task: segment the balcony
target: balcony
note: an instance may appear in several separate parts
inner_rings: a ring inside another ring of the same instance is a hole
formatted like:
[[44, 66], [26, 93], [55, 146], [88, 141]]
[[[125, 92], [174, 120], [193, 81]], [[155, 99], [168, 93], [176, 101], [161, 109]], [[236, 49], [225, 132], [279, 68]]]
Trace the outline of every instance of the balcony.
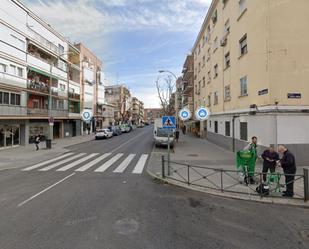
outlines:
[[39, 34], [32, 29], [31, 30], [28, 26], [28, 33], [31, 38], [35, 41], [39, 43], [39, 44], [55, 53], [59, 54], [59, 48], [51, 42], [49, 41]]
[[28, 80], [27, 83], [27, 89], [29, 89], [29, 90], [41, 93], [49, 94], [50, 90], [50, 88], [46, 83], [42, 82], [35, 82], [32, 80]]
[[70, 99], [80, 101], [80, 94], [75, 93], [71, 92], [69, 92], [69, 97]]
[[27, 114], [27, 107], [23, 106], [19, 106], [5, 105], [0, 105], [0, 116], [26, 116]]
[[28, 54], [27, 58], [27, 62], [31, 65], [47, 72], [50, 72], [51, 66], [48, 62], [49, 61], [44, 61], [44, 60], [32, 54]]
[[28, 114], [28, 116], [37, 117], [67, 117], [68, 115], [68, 110], [57, 110], [55, 109], [49, 110], [45, 108], [28, 108], [27, 112]]

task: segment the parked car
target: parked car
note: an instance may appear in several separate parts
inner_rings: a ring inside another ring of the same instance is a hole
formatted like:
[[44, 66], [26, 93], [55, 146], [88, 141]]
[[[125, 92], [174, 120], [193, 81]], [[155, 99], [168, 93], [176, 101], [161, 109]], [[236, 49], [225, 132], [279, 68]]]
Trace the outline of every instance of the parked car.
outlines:
[[117, 136], [122, 134], [122, 132], [119, 126], [112, 126], [108, 128], [109, 130], [113, 132], [113, 136]]
[[136, 126], [139, 128], [143, 128], [145, 126], [144, 123], [141, 123]]
[[122, 133], [127, 133], [131, 131], [132, 130], [132, 126], [131, 126], [127, 124], [122, 124], [120, 127]]
[[98, 139], [111, 138], [113, 136], [113, 132], [111, 130], [107, 129], [100, 129], [102, 130], [98, 130], [95, 135], [95, 139], [98, 140]]

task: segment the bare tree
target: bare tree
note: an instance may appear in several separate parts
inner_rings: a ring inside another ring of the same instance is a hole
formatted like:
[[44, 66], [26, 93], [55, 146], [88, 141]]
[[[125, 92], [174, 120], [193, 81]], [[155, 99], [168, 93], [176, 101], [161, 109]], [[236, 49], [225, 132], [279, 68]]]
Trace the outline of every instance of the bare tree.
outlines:
[[169, 75], [164, 78], [163, 78], [159, 76], [158, 77], [156, 81], [156, 85], [158, 96], [160, 100], [161, 105], [163, 110], [163, 114], [166, 115], [171, 115], [173, 114], [173, 110], [174, 108], [172, 104], [172, 93], [174, 92], [175, 84], [172, 79]]

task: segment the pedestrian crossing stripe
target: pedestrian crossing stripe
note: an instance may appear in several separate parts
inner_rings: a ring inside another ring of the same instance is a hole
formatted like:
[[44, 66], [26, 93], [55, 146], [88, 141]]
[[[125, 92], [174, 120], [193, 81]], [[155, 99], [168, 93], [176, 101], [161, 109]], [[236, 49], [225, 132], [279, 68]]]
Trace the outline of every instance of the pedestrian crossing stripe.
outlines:
[[[136, 154], [130, 154], [126, 156], [122, 153], [112, 155], [112, 153], [107, 153], [103, 154], [95, 153], [90, 154], [82, 153], [75, 154], [70, 152], [49, 160], [30, 166], [26, 168], [22, 169], [22, 171], [34, 171], [34, 170], [42, 172], [50, 171], [54, 169], [57, 172], [64, 172], [70, 170], [77, 172], [84, 172], [88, 170], [98, 173], [102, 173], [106, 171], [111, 167], [116, 168], [111, 172], [116, 173], [121, 173], [125, 172], [128, 167], [132, 167], [132, 174], [142, 174], [148, 158], [148, 154], [143, 154], [138, 158]], [[134, 158], [137, 161], [135, 166], [133, 162]]]

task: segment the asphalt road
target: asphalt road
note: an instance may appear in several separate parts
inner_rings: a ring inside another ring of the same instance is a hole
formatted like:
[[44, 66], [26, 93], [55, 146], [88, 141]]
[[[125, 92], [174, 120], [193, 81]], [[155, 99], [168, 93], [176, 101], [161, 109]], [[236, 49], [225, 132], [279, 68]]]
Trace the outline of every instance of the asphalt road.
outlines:
[[[244, 248], [257, 249], [302, 249], [309, 248], [309, 210], [297, 207], [262, 204], [216, 197], [159, 183], [150, 178], [145, 171], [146, 160], [153, 148], [151, 127], [145, 127], [109, 140], [93, 141], [70, 147], [70, 155], [61, 159], [43, 163], [44, 165], [26, 171], [19, 169], [0, 171], [0, 249], [170, 249], [217, 249], [221, 248], [234, 249]], [[86, 165], [92, 166], [83, 171], [74, 171]], [[66, 158], [72, 158], [81, 153], [86, 153], [75, 159], [65, 161]], [[56, 171], [68, 165], [73, 166], [63, 171]], [[104, 165], [102, 173], [94, 171]], [[113, 172], [119, 166], [123, 166], [118, 173]], [[109, 153], [102, 161], [96, 158], [103, 157]], [[44, 171], [39, 170], [47, 167], [51, 169]], [[73, 163], [83, 159], [83, 163]], [[114, 164], [110, 160], [116, 157]], [[119, 153], [123, 155], [116, 160]]]

